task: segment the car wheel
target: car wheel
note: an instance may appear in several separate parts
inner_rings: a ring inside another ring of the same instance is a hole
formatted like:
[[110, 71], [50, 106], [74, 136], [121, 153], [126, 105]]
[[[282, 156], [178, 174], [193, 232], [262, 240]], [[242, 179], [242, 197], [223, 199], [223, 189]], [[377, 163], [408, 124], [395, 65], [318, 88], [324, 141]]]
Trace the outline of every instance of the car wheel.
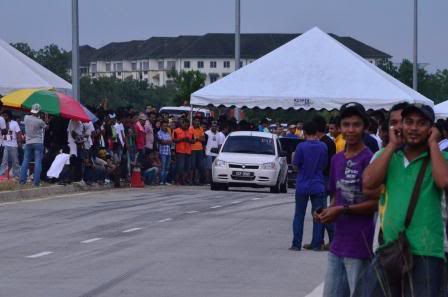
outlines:
[[288, 189], [288, 183], [285, 179], [285, 182], [281, 184], [280, 188], [280, 192], [283, 193], [287, 193]]
[[210, 186], [210, 189], [213, 191], [227, 191], [228, 189], [228, 185], [224, 184], [220, 184], [214, 183], [212, 182]]
[[270, 187], [270, 193], [279, 193], [280, 191], [280, 177], [279, 177], [275, 186]]

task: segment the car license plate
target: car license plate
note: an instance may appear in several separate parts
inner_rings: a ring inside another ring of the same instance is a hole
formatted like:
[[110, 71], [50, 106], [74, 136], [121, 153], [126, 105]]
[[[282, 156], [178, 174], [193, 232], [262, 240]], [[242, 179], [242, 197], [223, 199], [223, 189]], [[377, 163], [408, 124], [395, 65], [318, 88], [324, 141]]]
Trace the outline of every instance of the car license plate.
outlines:
[[254, 176], [254, 173], [252, 172], [236, 171], [234, 171], [232, 175], [239, 177], [250, 177]]

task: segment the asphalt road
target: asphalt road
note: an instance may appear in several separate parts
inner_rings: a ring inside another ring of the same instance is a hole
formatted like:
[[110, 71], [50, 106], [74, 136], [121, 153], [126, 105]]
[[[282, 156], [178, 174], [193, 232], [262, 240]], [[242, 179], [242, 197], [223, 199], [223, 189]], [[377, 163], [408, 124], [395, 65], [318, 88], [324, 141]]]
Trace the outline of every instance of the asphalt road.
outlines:
[[[306, 296], [322, 283], [325, 271], [326, 252], [293, 252], [288, 250], [291, 239], [291, 225], [294, 205], [293, 194], [270, 194], [265, 192], [245, 191], [213, 192], [204, 187], [158, 187], [138, 190], [132, 189], [68, 195], [64, 197], [5, 204], [0, 204], [0, 297], [85, 297], [106, 296], [197, 297], [206, 296], [279, 297]], [[311, 241], [311, 219], [308, 213], [305, 225], [304, 242]]]

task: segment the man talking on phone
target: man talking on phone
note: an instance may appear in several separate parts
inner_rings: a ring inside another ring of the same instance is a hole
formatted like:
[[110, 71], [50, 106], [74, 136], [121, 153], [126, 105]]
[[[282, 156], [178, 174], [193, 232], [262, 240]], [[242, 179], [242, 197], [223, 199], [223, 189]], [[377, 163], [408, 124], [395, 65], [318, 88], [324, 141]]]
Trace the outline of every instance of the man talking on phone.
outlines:
[[[402, 113], [402, 130], [392, 125], [389, 132], [389, 143], [377, 156], [364, 172], [363, 181], [364, 192], [368, 192], [378, 188], [384, 183], [385, 187], [384, 196], [386, 200], [381, 218], [381, 236], [383, 242], [368, 269], [357, 286], [356, 296], [402, 296], [403, 291], [405, 296], [438, 296], [442, 285], [443, 269], [445, 256], [444, 251], [444, 226], [442, 218], [441, 202], [443, 191], [448, 189], [448, 153], [442, 153], [439, 148], [440, 133], [433, 125], [435, 117], [433, 109], [428, 105], [414, 104], [405, 108]], [[406, 265], [406, 273], [395, 273], [384, 257], [385, 252], [398, 241], [400, 236], [405, 238], [405, 243], [410, 252], [400, 252], [400, 258], [409, 255], [411, 265]], [[409, 212], [410, 205], [414, 205], [413, 211]]]

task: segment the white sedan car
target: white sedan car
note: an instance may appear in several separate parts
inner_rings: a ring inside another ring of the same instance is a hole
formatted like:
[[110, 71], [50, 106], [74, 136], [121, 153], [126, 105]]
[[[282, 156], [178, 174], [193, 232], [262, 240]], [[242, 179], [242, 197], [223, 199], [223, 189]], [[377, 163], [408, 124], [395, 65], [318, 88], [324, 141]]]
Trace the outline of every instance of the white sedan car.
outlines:
[[272, 193], [287, 193], [287, 177], [288, 167], [285, 155], [281, 147], [277, 136], [270, 133], [246, 131], [232, 132], [226, 139], [220, 150], [218, 155], [212, 165], [212, 177], [211, 190], [227, 190], [229, 186], [234, 187], [269, 187]]

